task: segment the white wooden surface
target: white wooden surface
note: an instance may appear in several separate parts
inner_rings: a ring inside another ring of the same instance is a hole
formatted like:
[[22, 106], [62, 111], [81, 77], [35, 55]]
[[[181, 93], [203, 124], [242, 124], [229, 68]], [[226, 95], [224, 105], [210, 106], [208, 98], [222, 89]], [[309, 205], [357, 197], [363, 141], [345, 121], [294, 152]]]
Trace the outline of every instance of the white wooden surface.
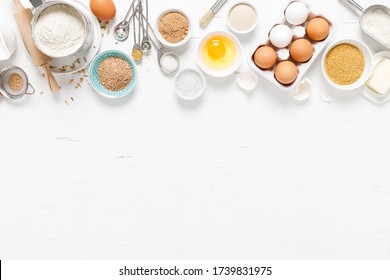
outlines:
[[[181, 104], [172, 91], [173, 79], [160, 73], [153, 54], [139, 69], [140, 77], [134, 96], [115, 102], [98, 97], [84, 82], [80, 90], [68, 84], [69, 78], [61, 78], [62, 90], [57, 96], [50, 93], [39, 69], [34, 68], [26, 56], [19, 36], [19, 46], [13, 60], [0, 64], [1, 68], [13, 64], [24, 67], [39, 93], [20, 102], [0, 101], [0, 258], [75, 259], [87, 258], [100, 259], [251, 259], [256, 258], [279, 259], [390, 259], [390, 105], [377, 106], [370, 103], [357, 92], [347, 93], [337, 91], [328, 86], [322, 77], [318, 60], [309, 74], [314, 86], [313, 96], [307, 104], [297, 104], [263, 80], [255, 94], [245, 94], [237, 88], [234, 76], [220, 81], [209, 79], [207, 92], [198, 104]], [[310, 0], [311, 4], [331, 15], [339, 25], [335, 38], [352, 37], [364, 39], [375, 52], [382, 49], [360, 34], [356, 16], [336, 0], [324, 1]], [[175, 7], [187, 11], [196, 26], [199, 17], [214, 1], [150, 0], [152, 21], [165, 9]], [[260, 24], [255, 33], [265, 32], [261, 27], [273, 20], [285, 1], [253, 1], [261, 14]], [[204, 33], [197, 28], [187, 48], [180, 50], [183, 67], [194, 66], [198, 38]], [[9, 22], [16, 28], [12, 15], [14, 8], [11, 0], [0, 2], [0, 23]], [[117, 48], [129, 51], [132, 46], [131, 40], [116, 46], [111, 34], [105, 34], [103, 49]], [[224, 17], [233, 0], [222, 11], [209, 29], [227, 29]], [[122, 19], [130, 1], [116, 0], [118, 14], [111, 27]], [[246, 55], [257, 40], [255, 36], [242, 39]], [[371, 0], [360, 0], [365, 5], [371, 4]], [[390, 0], [381, 1], [390, 6]]]

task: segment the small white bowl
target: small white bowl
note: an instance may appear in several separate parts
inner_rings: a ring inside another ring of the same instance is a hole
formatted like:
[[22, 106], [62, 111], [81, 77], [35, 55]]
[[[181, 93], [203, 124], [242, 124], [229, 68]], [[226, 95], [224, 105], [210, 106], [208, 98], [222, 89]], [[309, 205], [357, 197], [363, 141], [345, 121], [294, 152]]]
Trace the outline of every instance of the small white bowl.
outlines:
[[[241, 44], [237, 38], [232, 34], [228, 32], [224, 31], [215, 31], [210, 33], [203, 37], [199, 44], [197, 57], [198, 59], [198, 64], [203, 71], [210, 76], [220, 78], [229, 76], [237, 70], [241, 64], [242, 60], [242, 48]], [[210, 38], [215, 36], [224, 36], [230, 39], [233, 43], [236, 49], [237, 54], [235, 62], [228, 68], [224, 70], [220, 70], [210, 69], [204, 62], [202, 58], [202, 48], [206, 41]]]
[[[353, 39], [342, 39], [344, 40], [339, 40], [331, 44], [326, 50], [323, 56], [322, 60], [322, 64], [321, 66], [323, 75], [327, 82], [334, 87], [338, 89], [347, 91], [352, 90], [359, 88], [365, 84], [369, 78], [371, 74], [372, 70], [373, 60], [372, 55], [369, 49], [363, 42]], [[358, 48], [362, 53], [364, 57], [365, 61], [365, 67], [362, 75], [359, 80], [352, 84], [348, 85], [341, 85], [337, 84], [330, 79], [326, 71], [325, 63], [327, 55], [333, 48], [340, 44], [349, 44], [354, 46]]]
[[[230, 9], [228, 13], [227, 20], [227, 24], [228, 26], [234, 33], [243, 35], [244, 34], [248, 34], [250, 33], [257, 27], [258, 23], [258, 13], [256, 8], [250, 3], [246, 1], [240, 1], [242, 2], [235, 3]], [[251, 7], [254, 11], [256, 15], [256, 21], [254, 25], [249, 29], [244, 31], [238, 30], [232, 26], [232, 25], [229, 19], [231, 11], [237, 6], [242, 4]]]
[[[192, 32], [192, 25], [190, 19], [187, 14], [180, 10], [176, 9], [169, 9], [160, 14], [161, 15], [157, 18], [156, 25], [156, 36], [159, 41], [164, 45], [168, 47], [178, 47], [182, 46], [188, 42], [191, 36]], [[159, 22], [162, 17], [169, 13], [179, 13], [181, 14], [187, 18], [189, 24], [189, 28], [187, 36], [182, 40], [176, 43], [172, 43], [165, 40], [159, 31]]]
[[11, 58], [15, 51], [17, 46], [17, 39], [16, 34], [13, 28], [8, 24], [3, 22], [0, 26], [0, 43], [2, 46], [1, 50], [2, 49], [4, 48], [4, 53], [0, 53], [0, 61], [5, 61]]
[[[195, 100], [201, 97], [203, 94], [206, 88], [206, 80], [202, 72], [194, 68], [185, 68], [187, 69], [183, 69], [176, 74], [174, 81], [174, 88], [176, 93], [178, 97], [182, 98], [184, 100], [190, 101]], [[186, 95], [178, 88], [177, 87], [177, 82], [181, 75], [186, 72], [192, 72], [193, 74], [198, 76], [202, 82], [202, 86], [196, 94], [189, 96], [191, 95]]]

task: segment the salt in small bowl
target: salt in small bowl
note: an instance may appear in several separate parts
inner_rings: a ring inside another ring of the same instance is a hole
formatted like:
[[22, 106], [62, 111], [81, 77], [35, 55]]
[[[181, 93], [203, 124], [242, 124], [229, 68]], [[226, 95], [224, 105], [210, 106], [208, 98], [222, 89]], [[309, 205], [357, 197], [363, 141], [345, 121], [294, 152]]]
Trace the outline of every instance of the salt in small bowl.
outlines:
[[[174, 88], [177, 96], [184, 100], [190, 101], [198, 99], [202, 96], [206, 88], [206, 80], [202, 72], [196, 69], [192, 68], [183, 69], [176, 74], [174, 82]], [[200, 85], [195, 85], [197, 81]], [[182, 81], [183, 85], [178, 84]], [[184, 78], [184, 75], [188, 76]]]

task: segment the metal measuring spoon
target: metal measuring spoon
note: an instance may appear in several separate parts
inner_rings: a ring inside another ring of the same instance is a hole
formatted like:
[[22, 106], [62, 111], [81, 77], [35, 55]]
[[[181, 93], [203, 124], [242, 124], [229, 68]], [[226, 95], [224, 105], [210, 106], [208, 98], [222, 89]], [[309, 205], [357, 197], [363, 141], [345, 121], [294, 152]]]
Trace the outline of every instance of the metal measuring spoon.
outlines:
[[[179, 58], [176, 54], [169, 50], [163, 47], [159, 48], [161, 49], [158, 49], [158, 60], [161, 70], [167, 74], [172, 74], [176, 72], [180, 67], [180, 62]], [[164, 60], [168, 59], [171, 58], [175, 61], [176, 64], [171, 68], [164, 64]]]
[[[146, 31], [143, 24], [143, 17], [141, 17], [142, 24], [144, 36], [141, 44], [142, 50], [145, 54], [149, 54], [152, 48], [152, 44], [150, 40], [149, 33], [149, 27], [147, 23], [146, 27]], [[149, 19], [149, 9], [148, 0], [146, 0], [146, 21], [150, 20]]]
[[[157, 58], [160, 68], [164, 73], [168, 74], [172, 74], [176, 72], [180, 67], [180, 60], [178, 56], [173, 52], [170, 50], [166, 48], [157, 40], [155, 42], [150, 36], [150, 40], [153, 45], [157, 48]], [[176, 62], [177, 63], [175, 67], [171, 69], [169, 69], [164, 66], [163, 60], [169, 57], [173, 58]], [[153, 29], [149, 22], [150, 21], [147, 21], [143, 14], [141, 14], [143, 18], [143, 19], [152, 31], [154, 38], [157, 38]], [[142, 24], [142, 27], [145, 31], [145, 28]]]
[[351, 0], [340, 0], [358, 13], [359, 17], [360, 26], [364, 33], [381, 44], [388, 48], [390, 48], [390, 44], [389, 44], [382, 39], [384, 38], [380, 38], [375, 34], [373, 34], [369, 29], [368, 31], [364, 22], [364, 19], [367, 14], [372, 12], [379, 11], [383, 12], [385, 14], [390, 15], [390, 8], [386, 6], [382, 5], [372, 5], [365, 9], [356, 2], [357, 1]]
[[139, 18], [141, 18], [142, 13], [140, 11], [140, 5], [142, 5], [142, 0], [140, 0], [141, 4], [139, 3], [135, 9], [134, 7], [133, 21], [133, 25], [134, 31], [133, 29], [134, 41], [134, 45], [132, 51], [132, 55], [133, 59], [137, 62], [139, 62], [141, 61], [143, 57], [143, 53], [139, 42], [141, 41], [141, 29], [143, 29], [140, 19], [138, 19], [138, 39], [137, 41], [136, 23], [137, 13], [139, 14]]
[[130, 21], [134, 14], [131, 16], [130, 17], [132, 9], [133, 11], [135, 0], [133, 0], [132, 4], [131, 4], [125, 17], [124, 20], [119, 23], [114, 29], [113, 35], [116, 40], [121, 42], [127, 40], [128, 37], [130, 32], [129, 27]]

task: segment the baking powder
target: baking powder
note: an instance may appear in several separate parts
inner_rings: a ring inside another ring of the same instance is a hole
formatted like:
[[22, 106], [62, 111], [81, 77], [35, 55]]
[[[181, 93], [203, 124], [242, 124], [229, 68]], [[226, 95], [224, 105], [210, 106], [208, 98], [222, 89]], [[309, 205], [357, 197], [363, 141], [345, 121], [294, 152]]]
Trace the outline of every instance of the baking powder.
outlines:
[[84, 22], [79, 12], [70, 6], [62, 4], [56, 4], [45, 9], [39, 17], [36, 23], [34, 31], [35, 39], [39, 48], [46, 54], [50, 56], [62, 57], [70, 55], [76, 52], [82, 45], [86, 35]]

